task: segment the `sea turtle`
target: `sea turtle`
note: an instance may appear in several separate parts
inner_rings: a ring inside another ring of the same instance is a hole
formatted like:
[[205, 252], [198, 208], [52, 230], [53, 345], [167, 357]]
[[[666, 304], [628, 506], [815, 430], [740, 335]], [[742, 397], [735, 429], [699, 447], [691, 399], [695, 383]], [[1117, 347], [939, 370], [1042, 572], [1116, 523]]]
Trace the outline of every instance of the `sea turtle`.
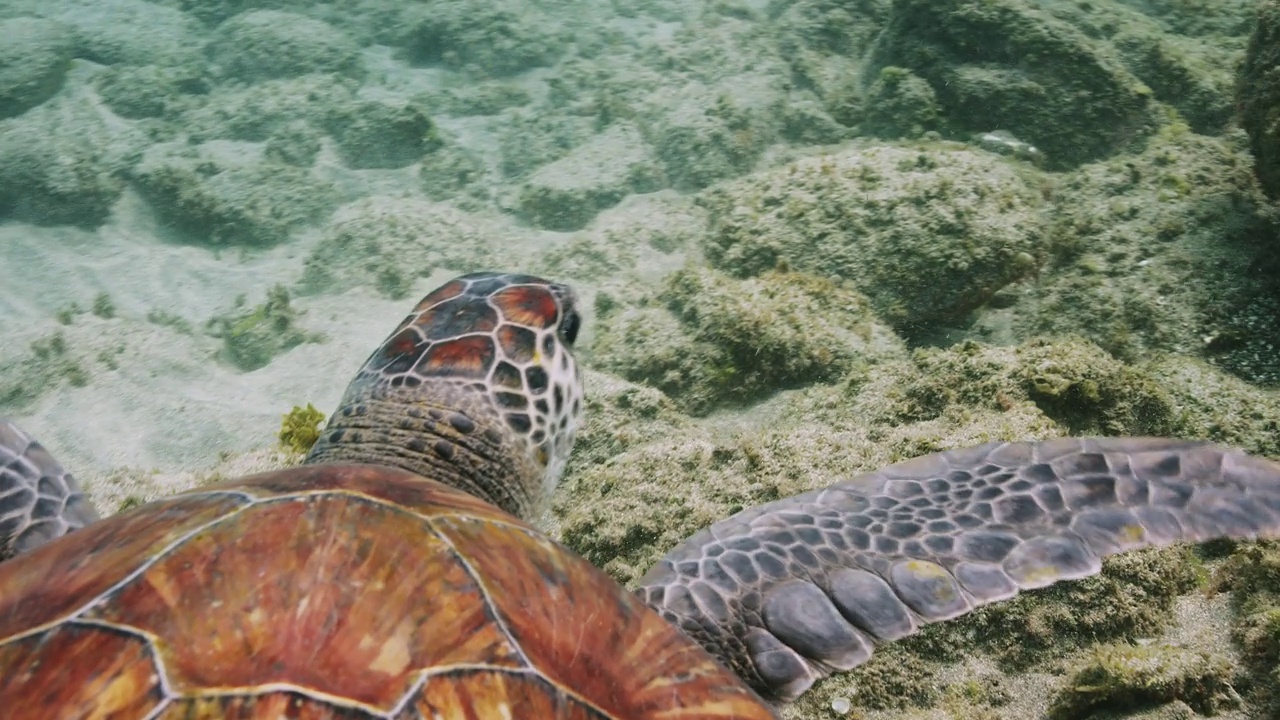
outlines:
[[525, 275], [483, 273], [463, 276], [428, 294], [362, 367], [303, 465], [208, 486], [98, 520], [76, 483], [41, 446], [11, 424], [0, 426], [0, 533], [8, 559], [0, 564], [0, 706], [8, 720], [62, 718], [768, 718], [776, 701], [795, 698], [821, 676], [862, 663], [875, 645], [1028, 588], [1096, 573], [1103, 555], [1173, 541], [1280, 534], [1280, 464], [1202, 443], [1155, 439], [1064, 439], [1038, 443], [1001, 443], [925, 456], [821, 489], [746, 510], [691, 537], [648, 573], [634, 595], [527, 524], [562, 472], [582, 410], [582, 390], [571, 348], [581, 322], [570, 288]]

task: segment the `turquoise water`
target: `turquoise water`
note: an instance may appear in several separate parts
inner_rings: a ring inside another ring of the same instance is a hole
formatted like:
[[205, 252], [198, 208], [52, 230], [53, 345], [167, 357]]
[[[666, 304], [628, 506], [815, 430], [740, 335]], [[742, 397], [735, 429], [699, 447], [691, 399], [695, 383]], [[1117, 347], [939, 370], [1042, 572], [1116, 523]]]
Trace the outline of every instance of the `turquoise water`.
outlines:
[[[420, 296], [456, 274], [486, 269], [538, 273], [576, 286], [588, 317], [578, 349], [597, 403], [548, 524], [625, 582], [691, 530], [739, 509], [917, 454], [991, 440], [1076, 435], [1175, 435], [1210, 439], [1280, 457], [1280, 259], [1275, 2], [1140, 1], [926, 0], [415, 2], [1, 1], [0, 11], [0, 415], [17, 419], [79, 474], [105, 513], [226, 474], [275, 467], [281, 414], [307, 402], [331, 413], [353, 371]], [[658, 513], [634, 497], [606, 510], [583, 500], [602, 482], [644, 499], [653, 478], [706, 485], [680, 523], [610, 526], [610, 513]], [[1231, 655], [1226, 605], [1179, 600], [1175, 637]], [[1017, 702], [989, 717], [1019, 717], [1037, 706]], [[807, 716], [828, 717], [827, 696]], [[1128, 640], [1140, 629], [1098, 635]]]

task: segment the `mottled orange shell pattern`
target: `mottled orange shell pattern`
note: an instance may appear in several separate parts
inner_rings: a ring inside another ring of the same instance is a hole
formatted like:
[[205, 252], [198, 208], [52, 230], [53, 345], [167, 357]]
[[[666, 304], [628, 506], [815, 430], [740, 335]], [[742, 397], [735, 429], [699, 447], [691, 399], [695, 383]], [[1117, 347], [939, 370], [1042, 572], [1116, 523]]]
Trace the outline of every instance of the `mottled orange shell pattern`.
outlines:
[[322, 718], [763, 719], [774, 715], [731, 673], [595, 568], [520, 521], [464, 493], [402, 471], [368, 466], [320, 465], [258, 475], [180, 495], [102, 521], [0, 565], [0, 706], [6, 719]]

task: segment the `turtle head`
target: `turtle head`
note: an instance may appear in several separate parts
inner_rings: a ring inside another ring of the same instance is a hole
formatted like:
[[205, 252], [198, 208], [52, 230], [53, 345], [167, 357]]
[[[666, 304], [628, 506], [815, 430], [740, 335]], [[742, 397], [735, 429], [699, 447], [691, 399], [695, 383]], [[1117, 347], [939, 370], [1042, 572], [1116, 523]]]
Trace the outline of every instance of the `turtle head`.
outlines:
[[360, 462], [396, 466], [471, 492], [522, 518], [532, 519], [559, 479], [568, 458], [582, 410], [583, 394], [580, 375], [571, 351], [582, 321], [571, 288], [528, 275], [478, 273], [458, 277], [427, 295], [365, 363], [347, 389], [340, 406], [308, 456], [307, 462]]

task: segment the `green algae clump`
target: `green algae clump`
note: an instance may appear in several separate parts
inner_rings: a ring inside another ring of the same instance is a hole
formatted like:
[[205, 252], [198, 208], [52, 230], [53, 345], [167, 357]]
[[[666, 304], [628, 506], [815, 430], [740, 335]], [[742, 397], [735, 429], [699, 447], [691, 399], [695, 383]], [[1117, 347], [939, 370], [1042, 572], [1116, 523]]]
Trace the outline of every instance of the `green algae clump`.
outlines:
[[1215, 578], [1217, 589], [1232, 590], [1232, 605], [1235, 612], [1232, 634], [1241, 649], [1244, 664], [1255, 685], [1252, 701], [1269, 716], [1280, 715], [1280, 541], [1270, 540], [1243, 544], [1228, 559]]
[[1180, 701], [1202, 714], [1209, 715], [1240, 705], [1240, 698], [1231, 684], [1234, 667], [1230, 660], [1220, 655], [1162, 644], [1140, 646], [1113, 644], [1099, 647], [1072, 675], [1053, 701], [1050, 712], [1050, 720], [1083, 720], [1093, 717], [1100, 708], [1128, 709]]
[[320, 434], [320, 426], [325, 418], [325, 414], [316, 408], [309, 402], [305, 407], [295, 406], [288, 412], [283, 415], [278, 438], [281, 446], [287, 450], [299, 454], [308, 452], [318, 439]]
[[300, 329], [297, 325], [298, 311], [291, 306], [288, 291], [280, 284], [269, 289], [266, 302], [238, 315], [214, 317], [207, 322], [212, 335], [223, 339], [225, 357], [239, 369], [245, 371], [256, 370], [268, 364], [274, 356], [303, 343], [321, 341], [323, 336]]

